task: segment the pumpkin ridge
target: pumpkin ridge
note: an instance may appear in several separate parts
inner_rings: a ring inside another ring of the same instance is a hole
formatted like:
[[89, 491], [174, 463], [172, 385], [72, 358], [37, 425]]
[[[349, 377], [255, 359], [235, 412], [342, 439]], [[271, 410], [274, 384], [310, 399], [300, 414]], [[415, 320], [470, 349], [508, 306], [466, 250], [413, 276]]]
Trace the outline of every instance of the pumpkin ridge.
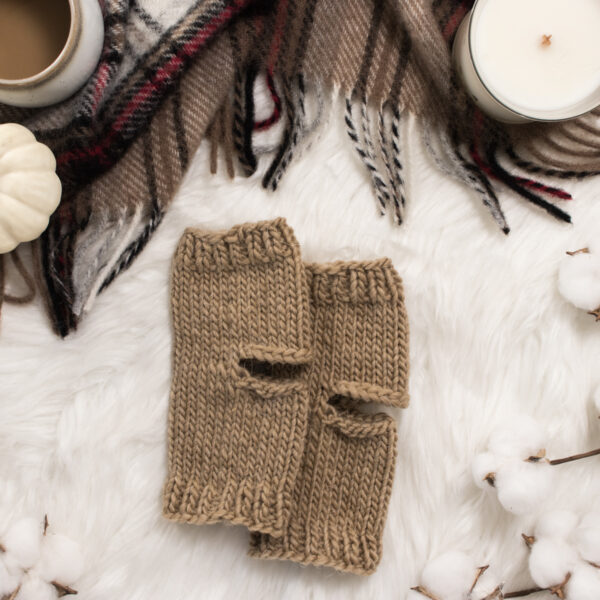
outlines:
[[32, 195], [29, 187], [29, 193], [15, 195], [14, 189], [7, 189], [1, 184], [8, 179], [17, 179], [17, 188], [20, 181], [21, 177], [26, 177], [29, 182], [31, 179], [31, 175], [35, 173], [40, 177], [44, 177], [47, 173], [47, 172], [40, 170], [35, 171], [12, 171], [8, 173], [0, 174], [0, 193], [4, 194], [25, 205], [44, 216], [47, 216], [48, 210], [54, 211], [60, 202], [60, 192], [56, 200], [51, 199], [52, 185], [58, 183], [58, 191], [61, 192], [61, 181], [55, 173], [48, 173], [51, 176], [48, 181], [44, 182], [47, 189], [45, 194], [42, 196], [27, 197]]
[[61, 200], [62, 186], [56, 172], [56, 159], [51, 149], [46, 145], [37, 141], [34, 134], [27, 128], [15, 123], [0, 124], [0, 254], [12, 251], [19, 243], [32, 240], [39, 236], [48, 226], [50, 216], [56, 209]]
[[21, 164], [19, 170], [29, 173], [33, 171], [41, 171], [50, 170], [54, 171], [56, 167], [56, 160], [51, 150], [45, 145], [38, 142], [34, 142], [25, 144], [12, 148], [6, 152], [0, 153], [0, 174], [14, 172], [14, 165], [12, 161], [21, 154], [26, 165], [27, 163], [27, 154], [34, 152], [43, 158], [43, 161], [39, 161], [39, 157], [36, 156], [39, 162], [34, 162], [34, 166], [30, 169], [24, 168]]

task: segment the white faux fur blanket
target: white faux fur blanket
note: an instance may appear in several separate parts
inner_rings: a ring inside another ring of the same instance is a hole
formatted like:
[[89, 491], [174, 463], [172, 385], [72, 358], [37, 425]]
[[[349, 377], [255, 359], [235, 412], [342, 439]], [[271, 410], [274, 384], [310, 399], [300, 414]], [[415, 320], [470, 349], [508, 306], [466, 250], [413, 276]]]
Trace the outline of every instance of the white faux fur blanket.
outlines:
[[[510, 515], [474, 485], [470, 472], [471, 457], [482, 449], [496, 424], [525, 412], [550, 429], [549, 456], [562, 456], [600, 446], [600, 421], [591, 418], [590, 395], [600, 380], [600, 324], [565, 302], [557, 292], [557, 269], [567, 250], [579, 249], [600, 232], [599, 180], [578, 183], [571, 206], [574, 226], [563, 225], [516, 199], [503, 200], [514, 231], [506, 238], [470, 192], [443, 177], [428, 163], [411, 121], [406, 124], [411, 141], [410, 202], [405, 225], [399, 228], [376, 215], [370, 184], [346, 139], [342, 122], [334, 121], [314, 143], [314, 150], [293, 164], [276, 195], [264, 192], [257, 177], [230, 182], [207, 174], [207, 147], [202, 147], [163, 224], [133, 267], [103, 293], [77, 333], [63, 341], [51, 333], [40, 306], [5, 306], [0, 337], [0, 532], [20, 516], [49, 517], [54, 528], [83, 544], [86, 571], [76, 586], [81, 600], [228, 599], [402, 600], [428, 559], [449, 549], [472, 553], [482, 565], [491, 560], [513, 589], [530, 585], [525, 566], [527, 551], [519, 535], [531, 526], [531, 520]], [[404, 280], [411, 331], [411, 407], [393, 414], [399, 419], [399, 454], [381, 564], [375, 576], [363, 578], [281, 562], [262, 562], [246, 557], [248, 533], [242, 528], [217, 525], [200, 527], [173, 524], [161, 518], [161, 489], [165, 474], [166, 418], [170, 378], [171, 331], [168, 306], [169, 264], [178, 239], [187, 225], [215, 229], [283, 215], [295, 230], [307, 261], [390, 257]], [[547, 506], [582, 510], [600, 507], [600, 464], [598, 458], [562, 467]]]

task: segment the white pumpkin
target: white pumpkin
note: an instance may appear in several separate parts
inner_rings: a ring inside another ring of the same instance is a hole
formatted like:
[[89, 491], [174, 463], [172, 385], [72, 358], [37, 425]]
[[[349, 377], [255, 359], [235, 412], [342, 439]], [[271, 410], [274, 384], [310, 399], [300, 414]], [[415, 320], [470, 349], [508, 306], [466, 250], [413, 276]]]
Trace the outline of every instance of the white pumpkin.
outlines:
[[50, 216], [59, 204], [62, 190], [60, 181], [56, 173], [56, 160], [51, 150], [45, 145], [37, 141], [30, 130], [17, 123], [0, 124], [0, 254], [12, 251], [19, 243], [35, 239], [46, 229]]

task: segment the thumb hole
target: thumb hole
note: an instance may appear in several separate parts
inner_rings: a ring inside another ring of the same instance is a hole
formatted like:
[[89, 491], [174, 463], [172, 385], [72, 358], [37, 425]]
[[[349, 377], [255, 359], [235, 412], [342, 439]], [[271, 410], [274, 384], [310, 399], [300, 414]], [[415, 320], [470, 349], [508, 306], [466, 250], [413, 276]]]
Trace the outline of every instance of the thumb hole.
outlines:
[[310, 359], [310, 351], [306, 349], [283, 348], [273, 346], [251, 345], [240, 348], [238, 366], [246, 375], [258, 380], [266, 382], [275, 382], [299, 380], [305, 377], [307, 370], [307, 365]]
[[343, 396], [356, 401], [357, 405], [362, 404], [368, 405], [369, 403], [392, 407], [406, 408], [409, 403], [409, 398], [408, 393], [404, 390], [396, 390], [370, 383], [345, 381], [338, 381], [326, 387], [335, 395]]
[[395, 422], [393, 418], [384, 412], [371, 412], [370, 406], [368, 412], [364, 411], [365, 406], [355, 399], [337, 394], [330, 395], [324, 391], [319, 405], [319, 412], [324, 423], [334, 428], [344, 435], [354, 438], [369, 438], [388, 434], [395, 429]]

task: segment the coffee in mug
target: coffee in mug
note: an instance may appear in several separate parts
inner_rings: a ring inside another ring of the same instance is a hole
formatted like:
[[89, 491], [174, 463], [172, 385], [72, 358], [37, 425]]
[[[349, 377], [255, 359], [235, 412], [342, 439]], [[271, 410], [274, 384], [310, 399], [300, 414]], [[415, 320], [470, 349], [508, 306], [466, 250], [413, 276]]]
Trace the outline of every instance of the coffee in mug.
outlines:
[[41, 72], [55, 61], [65, 46], [70, 31], [71, 17], [68, 0], [0, 0], [0, 79], [16, 80], [27, 78]]
[[46, 106], [68, 98], [88, 80], [96, 67], [102, 50], [104, 38], [104, 25], [99, 0], [0, 0], [0, 102], [27, 107]]

